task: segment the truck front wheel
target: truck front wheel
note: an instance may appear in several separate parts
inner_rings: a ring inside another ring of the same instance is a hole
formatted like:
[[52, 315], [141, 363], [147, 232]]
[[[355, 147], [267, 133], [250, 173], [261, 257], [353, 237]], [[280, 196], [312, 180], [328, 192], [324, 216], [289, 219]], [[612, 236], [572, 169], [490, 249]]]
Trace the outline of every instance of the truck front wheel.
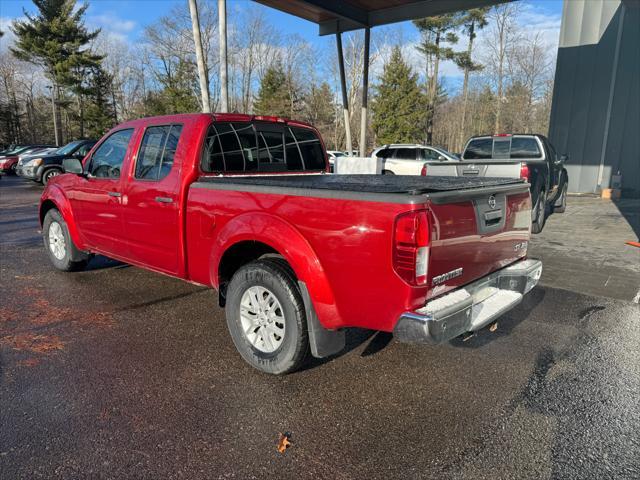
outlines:
[[284, 374], [292, 372], [303, 366], [309, 354], [309, 344], [304, 304], [292, 271], [281, 258], [264, 258], [241, 267], [233, 276], [229, 284], [226, 295], [226, 320], [233, 341], [242, 358], [255, 368], [269, 374]]
[[50, 209], [44, 217], [42, 233], [45, 248], [54, 267], [63, 271], [75, 271], [84, 268], [87, 262], [88, 258], [87, 254], [79, 250], [75, 245], [69, 234], [67, 225], [59, 211], [55, 209]]

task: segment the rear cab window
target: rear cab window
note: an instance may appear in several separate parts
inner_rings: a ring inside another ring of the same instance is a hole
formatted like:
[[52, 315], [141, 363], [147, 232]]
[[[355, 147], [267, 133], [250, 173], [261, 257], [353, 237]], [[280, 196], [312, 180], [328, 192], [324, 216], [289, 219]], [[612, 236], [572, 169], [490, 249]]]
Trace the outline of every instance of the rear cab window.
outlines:
[[513, 136], [505, 137], [491, 137], [474, 139], [469, 142], [464, 152], [463, 158], [466, 160], [483, 159], [535, 159], [542, 158], [542, 153], [539, 147], [538, 141], [535, 137]]
[[308, 128], [264, 122], [214, 122], [210, 127], [205, 140], [202, 155], [201, 170], [206, 173], [259, 173], [282, 172], [326, 171], [325, 154], [320, 140], [314, 131]]

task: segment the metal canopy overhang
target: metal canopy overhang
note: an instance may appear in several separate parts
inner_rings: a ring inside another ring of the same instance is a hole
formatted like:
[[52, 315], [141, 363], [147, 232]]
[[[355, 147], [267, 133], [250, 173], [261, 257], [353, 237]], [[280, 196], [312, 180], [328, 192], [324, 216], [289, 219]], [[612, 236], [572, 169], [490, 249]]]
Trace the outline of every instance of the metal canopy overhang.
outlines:
[[326, 35], [400, 22], [462, 10], [504, 3], [512, 0], [254, 0], [264, 5], [290, 14], [317, 24], [319, 28], [319, 35]]

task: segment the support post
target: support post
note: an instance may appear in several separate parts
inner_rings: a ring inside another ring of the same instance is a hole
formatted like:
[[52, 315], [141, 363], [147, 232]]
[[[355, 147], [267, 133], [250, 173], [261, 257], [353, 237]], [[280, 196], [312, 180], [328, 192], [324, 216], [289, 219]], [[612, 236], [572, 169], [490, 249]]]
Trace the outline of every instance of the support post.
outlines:
[[194, 42], [198, 69], [201, 94], [202, 110], [203, 113], [210, 113], [209, 89], [207, 72], [205, 62], [202, 45], [198, 10], [196, 0], [189, 0], [189, 5], [191, 17]]
[[361, 124], [360, 136], [359, 153], [361, 158], [367, 156], [366, 150], [367, 140], [367, 117], [368, 95], [368, 87], [369, 65], [370, 57], [369, 53], [370, 41], [370, 28], [366, 27], [364, 34], [364, 49], [363, 70], [362, 93]]
[[343, 112], [344, 116], [346, 140], [346, 148], [349, 155], [351, 155], [352, 149], [352, 143], [349, 116], [348, 98], [345, 74], [343, 53], [341, 35], [339, 31], [336, 35], [338, 59], [342, 94]]
[[218, 0], [219, 39], [220, 73], [220, 79], [221, 93], [220, 91], [221, 106], [220, 110], [223, 114], [228, 112], [228, 76], [227, 53], [227, 35], [226, 0]]

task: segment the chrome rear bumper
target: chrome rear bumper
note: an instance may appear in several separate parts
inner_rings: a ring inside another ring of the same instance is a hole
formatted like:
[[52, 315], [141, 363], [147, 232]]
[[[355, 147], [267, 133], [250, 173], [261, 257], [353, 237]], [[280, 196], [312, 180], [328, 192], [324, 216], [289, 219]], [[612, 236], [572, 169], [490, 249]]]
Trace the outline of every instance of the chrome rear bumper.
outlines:
[[540, 260], [526, 259], [517, 262], [450, 293], [429, 302], [423, 307], [415, 311], [406, 312], [401, 315], [394, 330], [394, 337], [403, 342], [435, 344], [442, 343], [465, 333], [479, 330], [517, 305], [522, 299], [539, 281], [542, 271], [542, 264]]

